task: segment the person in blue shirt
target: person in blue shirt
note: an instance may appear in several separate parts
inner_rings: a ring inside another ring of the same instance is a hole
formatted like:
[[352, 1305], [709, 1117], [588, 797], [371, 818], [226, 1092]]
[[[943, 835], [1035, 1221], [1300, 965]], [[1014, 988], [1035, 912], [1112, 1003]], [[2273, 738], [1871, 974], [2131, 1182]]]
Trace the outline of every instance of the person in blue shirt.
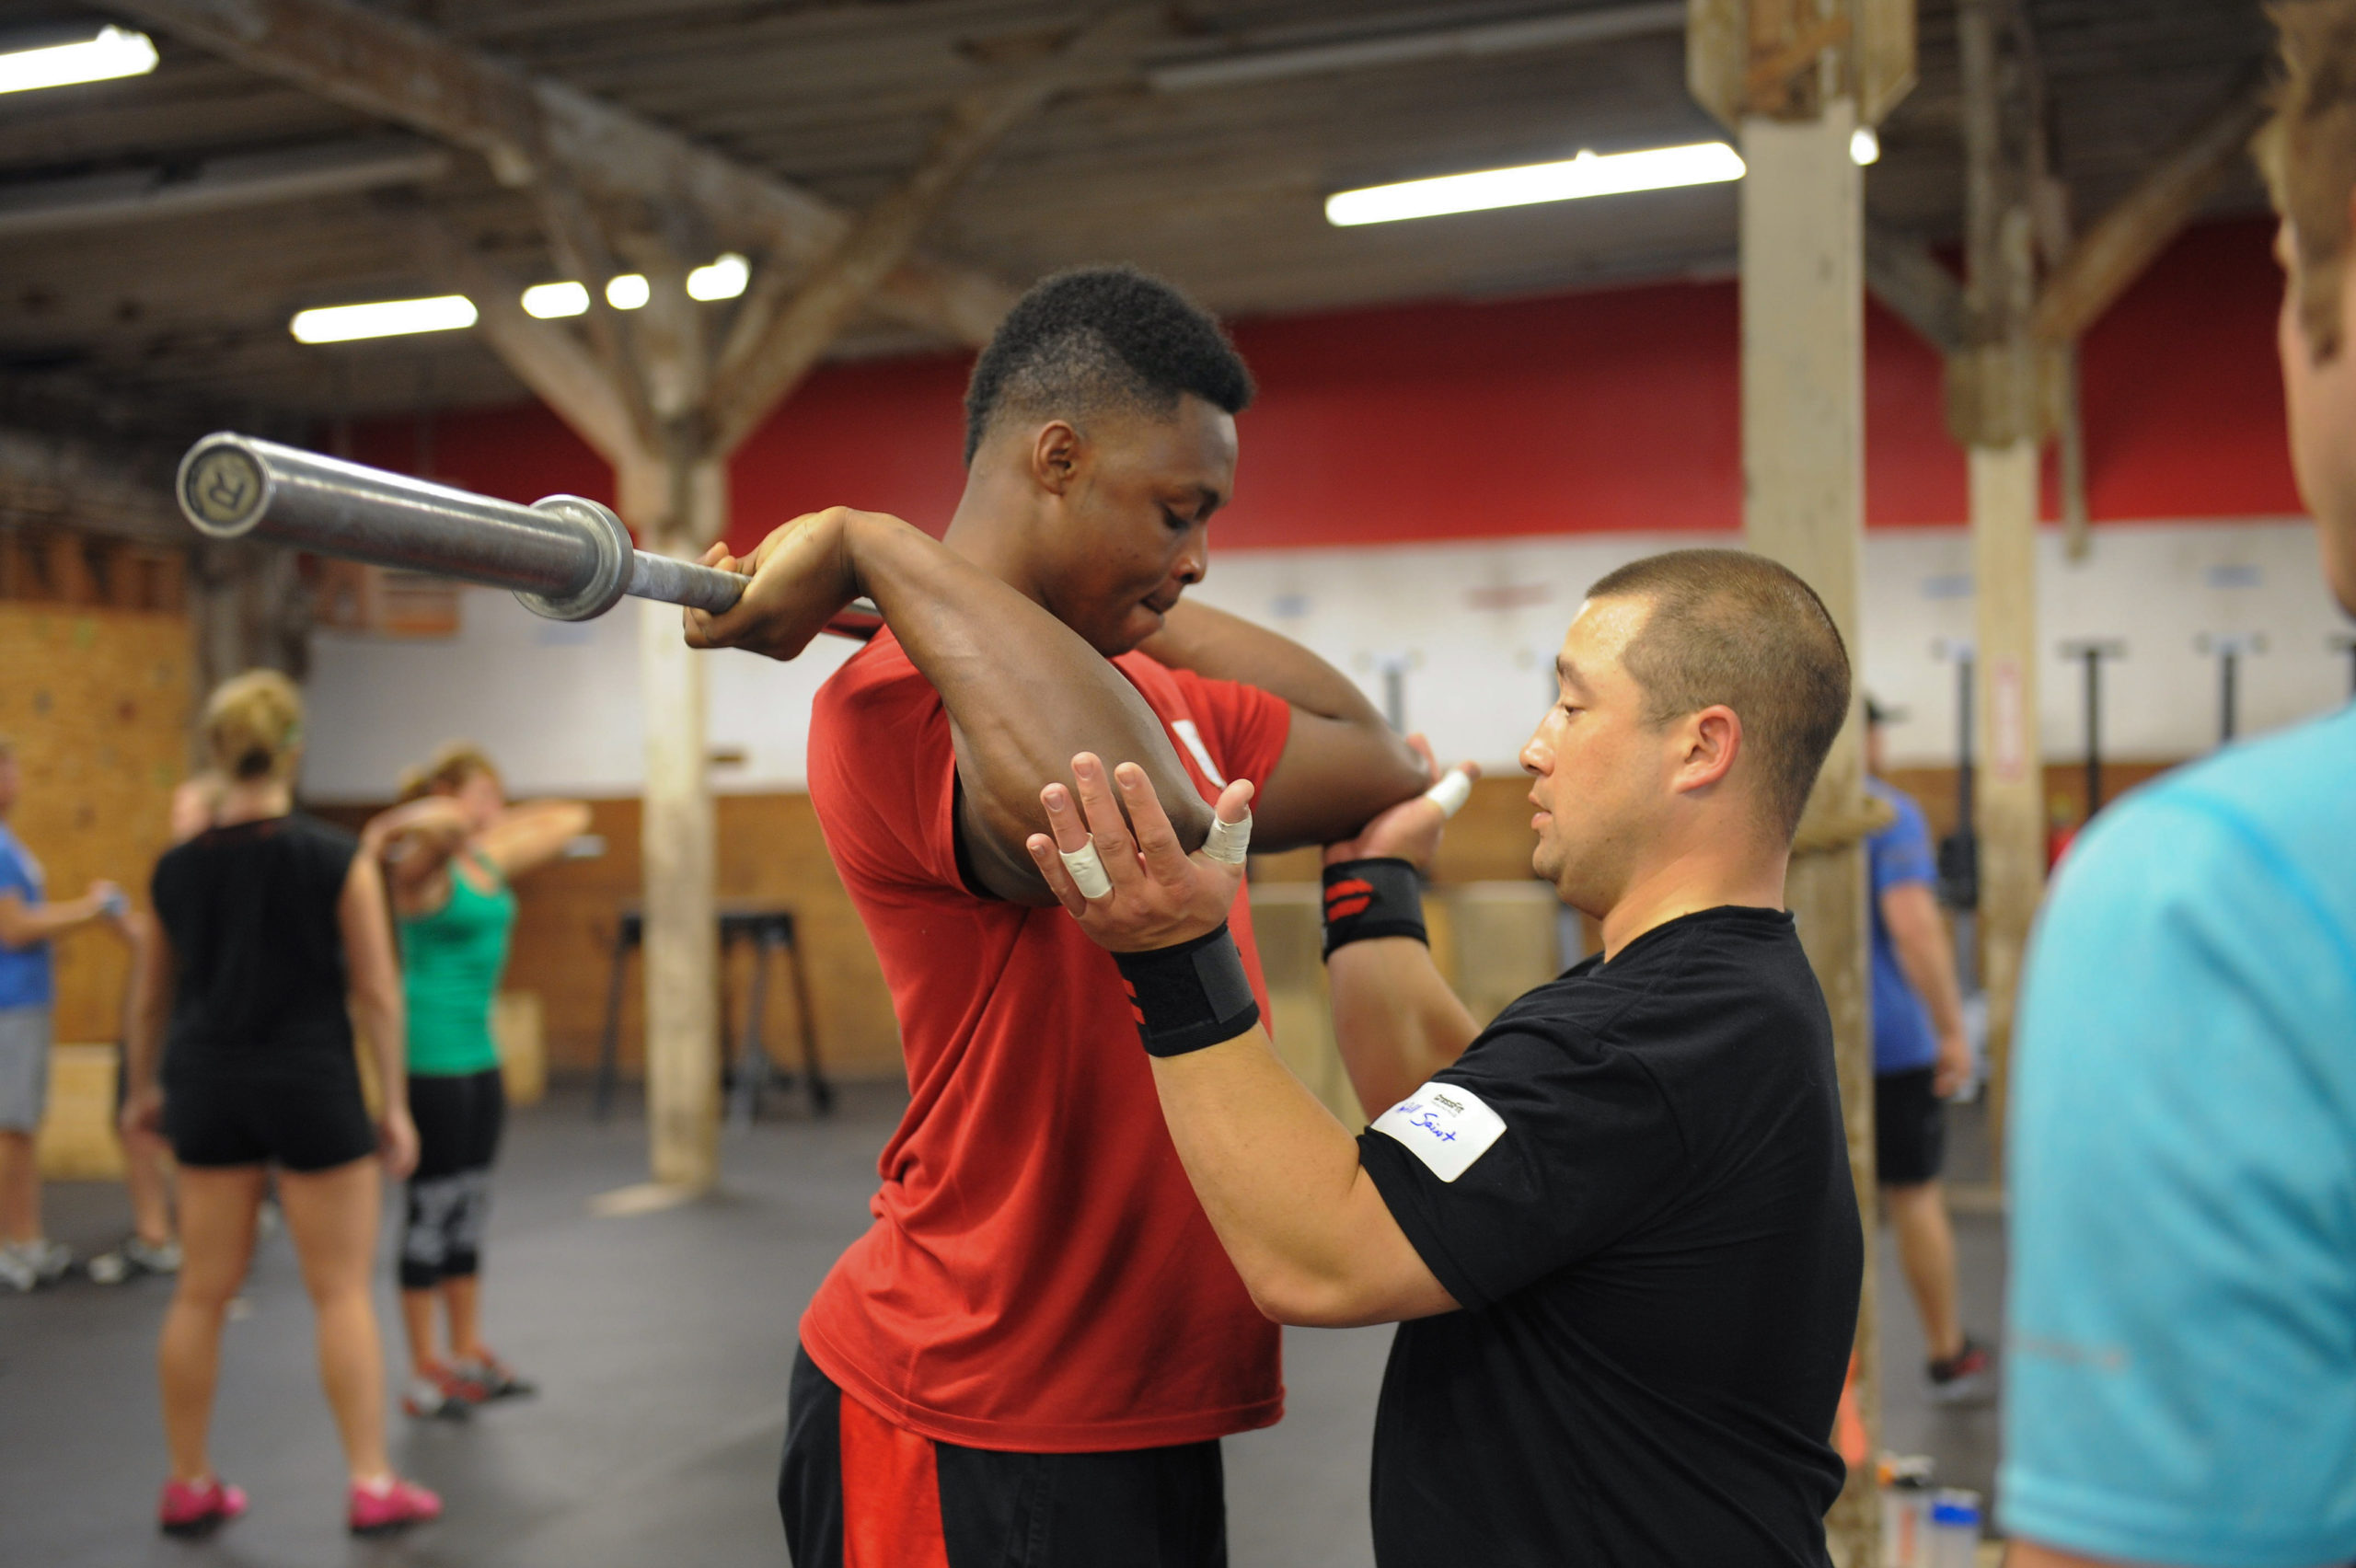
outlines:
[[[2175, 771], [2103, 813], [2064, 861], [2031, 947], [2018, 1023], [2011, 1152], [2013, 1233], [2000, 1523], [2015, 1540], [2011, 1568], [2105, 1563], [2289, 1568], [2356, 1562], [2356, 707]], [[2286, 76], [2259, 152], [2282, 221], [2276, 248], [2288, 278], [2278, 333], [2295, 477], [2316, 523], [2326, 582], [2342, 608], [2356, 615], [2356, 299], [2346, 282], [2356, 168], [2356, 0], [2298, 0], [2278, 7]]]
[[1993, 1365], [1987, 1347], [1967, 1334], [1960, 1321], [1955, 1242], [1940, 1180], [1946, 1147], [1946, 1101], [1969, 1081], [1974, 1061], [1965, 1030], [1949, 932], [1937, 905], [1935, 853], [1919, 804], [1882, 778], [1884, 727], [1891, 713], [1867, 698], [1867, 793], [1889, 808], [1893, 819], [1867, 839], [1871, 900], [1871, 1002], [1876, 1090], [1877, 1170], [1883, 1205], [1923, 1332], [1932, 1397], [1942, 1403], [1984, 1401], [1993, 1393]]
[[107, 921], [127, 935], [122, 894], [112, 882], [94, 882], [80, 900], [48, 902], [41, 865], [10, 830], [7, 820], [19, 793], [19, 772], [12, 744], [0, 736], [0, 1286], [25, 1292], [62, 1277], [73, 1260], [67, 1249], [44, 1236], [40, 1215], [40, 1185], [33, 1142], [45, 1108], [52, 1028], [53, 981], [51, 942], [60, 935]]

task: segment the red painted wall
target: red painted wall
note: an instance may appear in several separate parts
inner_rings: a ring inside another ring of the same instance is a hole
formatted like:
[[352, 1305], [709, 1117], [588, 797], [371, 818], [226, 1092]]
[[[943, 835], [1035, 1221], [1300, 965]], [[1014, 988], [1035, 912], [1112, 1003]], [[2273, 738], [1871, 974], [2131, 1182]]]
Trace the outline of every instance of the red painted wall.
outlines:
[[[1732, 530], [1740, 515], [1737, 291], [1726, 282], [1669, 284], [1504, 303], [1440, 303], [1236, 324], [1234, 335], [1262, 384], [1261, 399], [1242, 417], [1238, 500], [1215, 528], [1222, 548], [1362, 544], [1567, 532]], [[2279, 282], [2269, 251], [2270, 225], [2244, 221], [2202, 227], [2183, 236], [2084, 341], [2090, 508], [2096, 522], [2282, 515], [2301, 511], [2289, 469], [2272, 329]], [[745, 446], [733, 467], [733, 539], [741, 548], [799, 512], [840, 502], [893, 512], [937, 531], [961, 490], [962, 391], [969, 358], [960, 355], [832, 366], [818, 372]], [[1872, 526], [1952, 525], [1966, 513], [1965, 461], [1945, 429], [1937, 355], [1875, 306], [1867, 318], [1867, 510]], [[565, 490], [610, 500], [612, 480], [601, 463], [541, 408], [530, 406], [437, 418], [429, 442], [436, 478], [521, 500]], [[424, 444], [409, 421], [355, 432], [359, 459], [409, 470]]]

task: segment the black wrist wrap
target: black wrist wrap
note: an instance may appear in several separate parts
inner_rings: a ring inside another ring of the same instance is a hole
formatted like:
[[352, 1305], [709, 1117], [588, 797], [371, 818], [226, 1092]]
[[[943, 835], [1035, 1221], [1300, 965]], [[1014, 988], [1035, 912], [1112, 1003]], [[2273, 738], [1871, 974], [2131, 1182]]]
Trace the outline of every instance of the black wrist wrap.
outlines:
[[1229, 928], [1224, 923], [1214, 931], [1172, 947], [1113, 955], [1127, 986], [1145, 1050], [1154, 1056], [1174, 1056], [1214, 1045], [1242, 1034], [1260, 1020], [1260, 1011]]
[[1329, 959], [1335, 950], [1355, 941], [1387, 937], [1409, 937], [1429, 944], [1421, 905], [1421, 878], [1412, 862], [1403, 859], [1379, 858], [1340, 862], [1323, 868], [1324, 954]]

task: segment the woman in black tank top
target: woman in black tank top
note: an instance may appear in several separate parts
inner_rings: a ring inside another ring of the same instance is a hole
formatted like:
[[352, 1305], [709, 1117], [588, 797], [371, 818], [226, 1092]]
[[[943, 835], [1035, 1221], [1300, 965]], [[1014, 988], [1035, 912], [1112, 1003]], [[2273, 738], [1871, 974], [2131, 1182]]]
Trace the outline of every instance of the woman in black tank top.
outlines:
[[[162, 1128], [179, 1160], [183, 1262], [158, 1352], [165, 1425], [173, 1467], [158, 1511], [167, 1534], [202, 1535], [244, 1511], [246, 1495], [212, 1474], [206, 1445], [222, 1326], [248, 1270], [259, 1206], [275, 1166], [280, 1200], [316, 1312], [322, 1379], [349, 1467], [348, 1521], [354, 1533], [376, 1534], [438, 1516], [439, 1499], [394, 1475], [386, 1454], [383, 1365], [370, 1288], [385, 1169], [404, 1176], [418, 1156], [407, 1103], [401, 996], [379, 871], [350, 834], [292, 811], [291, 784], [300, 755], [302, 705], [292, 683], [272, 672], [251, 672], [223, 685], [207, 705], [206, 738], [228, 784], [211, 827], [165, 854], [152, 882], [158, 935], [146, 948], [128, 1031], [126, 1127]], [[352, 1032], [356, 1013], [381, 1094], [382, 1120], [371, 1125]]]

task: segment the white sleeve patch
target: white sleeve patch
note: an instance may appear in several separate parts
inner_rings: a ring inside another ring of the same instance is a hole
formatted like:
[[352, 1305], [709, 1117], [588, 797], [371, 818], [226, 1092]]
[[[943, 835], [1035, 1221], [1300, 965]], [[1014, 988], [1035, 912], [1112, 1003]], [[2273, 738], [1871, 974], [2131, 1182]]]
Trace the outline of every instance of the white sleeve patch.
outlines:
[[1375, 1120], [1370, 1126], [1406, 1147], [1444, 1182], [1453, 1182], [1507, 1131], [1504, 1121], [1475, 1095], [1459, 1085], [1432, 1081]]
[[1202, 773], [1215, 789], [1224, 790], [1228, 782], [1207, 751], [1197, 727], [1192, 720], [1172, 721], [1170, 727], [1188, 750]]

